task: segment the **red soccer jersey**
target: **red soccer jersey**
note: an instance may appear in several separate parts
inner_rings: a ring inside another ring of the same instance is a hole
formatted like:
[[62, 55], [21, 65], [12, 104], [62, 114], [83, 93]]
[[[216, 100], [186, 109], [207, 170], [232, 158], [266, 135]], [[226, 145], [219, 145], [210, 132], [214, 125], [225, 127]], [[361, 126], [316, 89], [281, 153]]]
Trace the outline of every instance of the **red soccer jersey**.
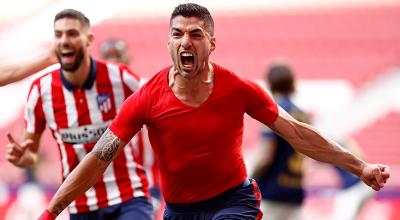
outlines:
[[[58, 144], [61, 160], [63, 178], [65, 179], [78, 164], [88, 152], [90, 152], [101, 135], [106, 129], [121, 107], [124, 100], [139, 88], [138, 78], [125, 66], [91, 60], [91, 73], [83, 88], [75, 88], [65, 80], [59, 69], [51, 72], [37, 79], [32, 83], [25, 111], [26, 129], [28, 133], [42, 133], [47, 122]], [[112, 162], [98, 182], [83, 195], [69, 205], [69, 213], [80, 213], [120, 203], [134, 197], [148, 195], [148, 182], [145, 175], [142, 164], [138, 163], [140, 156], [133, 154], [143, 147], [142, 134], [140, 131], [132, 140], [128, 139], [129, 144], [117, 158]]]
[[168, 72], [170, 68], [166, 68], [155, 76], [137, 92], [126, 100], [120, 112], [110, 126], [111, 131], [124, 141], [129, 140], [145, 123], [148, 127], [150, 140], [159, 163], [163, 196], [168, 203], [187, 203], [200, 201], [208, 199], [228, 189], [238, 185], [245, 180], [247, 174], [242, 154], [243, 118], [245, 113], [267, 125], [271, 125], [276, 119], [278, 115], [277, 106], [267, 94], [257, 85], [249, 81], [242, 79], [223, 67], [213, 64], [215, 75], [215, 82], [212, 93], [206, 101], [199, 107], [191, 107], [181, 102], [174, 94], [168, 85]]

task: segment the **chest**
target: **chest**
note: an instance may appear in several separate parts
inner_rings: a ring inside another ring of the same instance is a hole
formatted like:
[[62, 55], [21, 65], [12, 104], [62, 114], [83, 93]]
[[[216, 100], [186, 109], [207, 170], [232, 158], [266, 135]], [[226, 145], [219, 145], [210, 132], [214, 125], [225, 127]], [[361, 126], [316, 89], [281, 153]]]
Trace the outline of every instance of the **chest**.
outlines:
[[173, 92], [176, 98], [183, 103], [191, 107], [196, 108], [202, 105], [209, 98], [213, 91], [213, 85], [211, 84], [206, 84], [208, 85], [203, 85], [195, 89], [188, 89], [184, 90], [176, 87], [172, 87], [171, 89]]
[[183, 139], [190, 137], [194, 140], [198, 140], [202, 137], [209, 137], [222, 136], [227, 133], [233, 133], [238, 130], [242, 129], [243, 123], [244, 108], [239, 99], [230, 93], [225, 93], [223, 94], [213, 94], [204, 102], [200, 106], [196, 107], [189, 106], [173, 95], [169, 94], [159, 101], [158, 104], [159, 108], [153, 108], [152, 115], [154, 116], [150, 127], [156, 128], [158, 135], [165, 136], [175, 137]]
[[53, 130], [65, 128], [72, 128], [92, 124], [101, 124], [114, 118], [123, 100], [116, 98], [112, 89], [102, 89], [101, 85], [98, 86], [91, 89], [78, 89], [71, 91], [63, 87], [54, 87], [49, 91], [43, 92], [42, 96], [43, 108], [47, 122]]

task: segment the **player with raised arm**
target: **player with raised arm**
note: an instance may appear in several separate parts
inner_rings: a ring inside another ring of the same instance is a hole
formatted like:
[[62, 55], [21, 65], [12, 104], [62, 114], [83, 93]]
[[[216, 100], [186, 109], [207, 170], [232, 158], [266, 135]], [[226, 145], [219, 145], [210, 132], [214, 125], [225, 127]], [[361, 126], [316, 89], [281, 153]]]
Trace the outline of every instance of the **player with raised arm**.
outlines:
[[148, 126], [150, 140], [160, 167], [162, 192], [166, 203], [164, 219], [261, 219], [262, 213], [259, 208], [261, 197], [255, 181], [248, 178], [242, 154], [243, 118], [247, 114], [266, 125], [288, 141], [298, 151], [317, 160], [334, 164], [347, 170], [358, 176], [367, 184], [377, 190], [383, 187], [389, 175], [388, 167], [383, 165], [369, 164], [359, 159], [309, 126], [296, 120], [277, 106], [264, 90], [254, 83], [239, 77], [224, 67], [209, 61], [209, 57], [216, 47], [213, 20], [207, 8], [191, 3], [178, 5], [171, 14], [168, 46], [173, 64], [160, 71], [142, 87], [125, 101], [119, 113], [110, 126], [97, 143], [92, 152], [87, 155], [61, 186], [40, 219], [47, 219], [45, 212], [56, 216], [71, 202], [87, 190], [104, 171], [109, 164], [124, 150], [125, 143], [144, 125]]

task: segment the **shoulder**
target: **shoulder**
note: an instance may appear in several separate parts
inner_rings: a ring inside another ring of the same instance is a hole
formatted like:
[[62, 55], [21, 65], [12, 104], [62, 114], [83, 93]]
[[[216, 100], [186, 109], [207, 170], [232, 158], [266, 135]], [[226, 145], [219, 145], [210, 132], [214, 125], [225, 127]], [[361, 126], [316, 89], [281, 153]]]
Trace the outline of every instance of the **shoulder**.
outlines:
[[172, 66], [170, 66], [163, 69], [150, 78], [143, 86], [143, 88], [144, 90], [155, 91], [165, 88], [165, 87], [167, 84], [167, 80], [168, 72], [171, 67]]
[[246, 86], [250, 85], [254, 85], [255, 83], [230, 70], [220, 65], [213, 63], [212, 63], [214, 70], [215, 74], [222, 80], [224, 80], [224, 83], [234, 83], [238, 85]]
[[138, 112], [139, 111], [146, 115], [150, 114], [150, 113], [159, 102], [161, 100], [163, 100], [163, 96], [166, 88], [167, 88], [167, 73], [169, 68], [167, 68], [162, 70], [156, 74], [129, 97], [124, 103], [125, 109], [124, 107], [124, 112], [129, 112], [128, 114], [134, 111]]
[[223, 84], [225, 89], [228, 90], [232, 91], [236, 90], [240, 90], [243, 85], [244, 81], [243, 78], [238, 75], [232, 71], [220, 65], [213, 63], [212, 64], [214, 69], [215, 79], [215, 83], [218, 84]]
[[102, 60], [96, 60], [98, 59], [95, 60], [97, 67], [97, 71], [102, 73], [103, 72], [107, 72], [110, 74], [128, 74], [133, 76], [138, 79], [140, 78], [138, 74], [131, 70], [131, 68], [124, 64], [120, 63], [116, 63]]
[[31, 87], [36, 85], [37, 86], [46, 86], [51, 85], [53, 81], [52, 79], [55, 78], [60, 77], [60, 70], [59, 68], [45, 73], [42, 75], [37, 77], [32, 81], [31, 86]]

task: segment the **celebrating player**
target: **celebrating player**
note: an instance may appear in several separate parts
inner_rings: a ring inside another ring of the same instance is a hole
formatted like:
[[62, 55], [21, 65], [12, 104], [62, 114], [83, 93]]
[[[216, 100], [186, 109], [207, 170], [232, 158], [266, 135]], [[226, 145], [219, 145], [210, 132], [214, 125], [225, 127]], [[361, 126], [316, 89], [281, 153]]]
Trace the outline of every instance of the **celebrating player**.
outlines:
[[170, 17], [170, 31], [168, 45], [173, 64], [160, 71], [142, 87], [125, 101], [119, 113], [93, 149], [66, 179], [53, 198], [41, 219], [46, 219], [46, 213], [56, 216], [69, 204], [88, 189], [101, 176], [108, 165], [126, 149], [125, 145], [145, 124], [148, 128], [150, 140], [160, 167], [162, 191], [166, 204], [164, 219], [259, 219], [263, 216], [259, 207], [261, 198], [255, 180], [248, 179], [241, 148], [243, 133], [243, 118], [246, 113], [269, 127], [284, 138], [300, 152], [317, 160], [334, 164], [356, 174], [367, 184], [377, 190], [383, 187], [389, 175], [388, 167], [383, 165], [369, 164], [357, 158], [334, 142], [323, 136], [311, 127], [294, 119], [276, 105], [270, 97], [257, 85], [236, 75], [224, 67], [209, 61], [210, 54], [216, 49], [213, 18], [205, 7], [190, 3], [177, 6]]

